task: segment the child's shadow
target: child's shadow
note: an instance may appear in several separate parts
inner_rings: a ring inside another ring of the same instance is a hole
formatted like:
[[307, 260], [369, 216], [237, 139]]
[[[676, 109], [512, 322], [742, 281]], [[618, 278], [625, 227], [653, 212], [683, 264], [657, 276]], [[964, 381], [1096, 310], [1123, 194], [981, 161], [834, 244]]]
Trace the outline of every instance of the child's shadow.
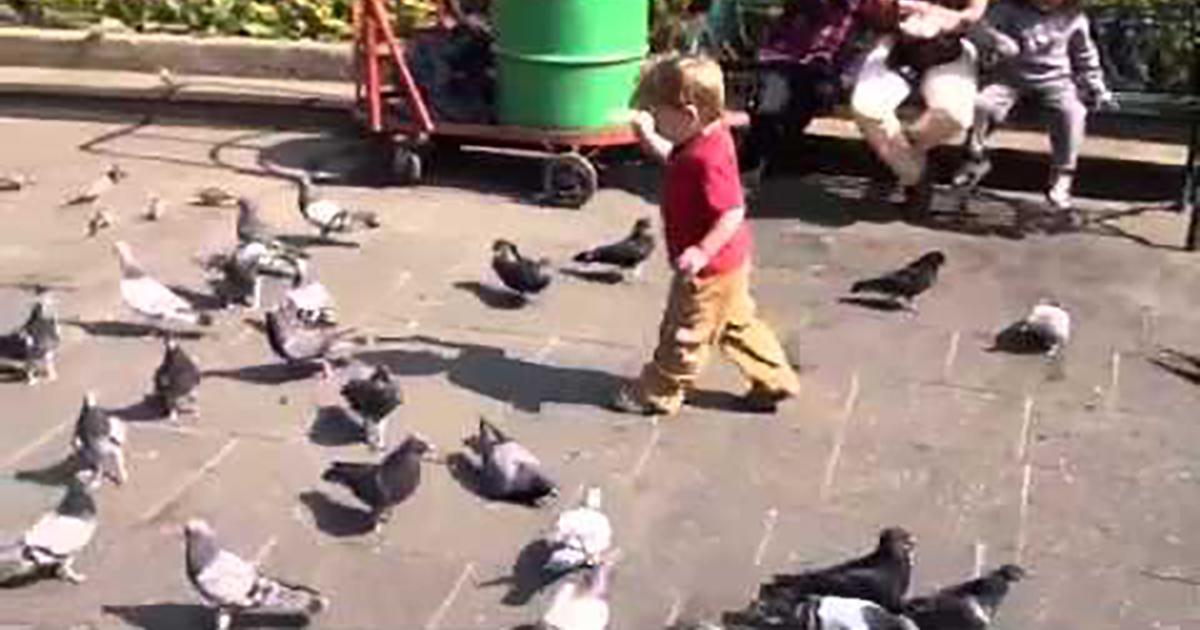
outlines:
[[504, 605], [517, 607], [526, 605], [535, 595], [556, 581], [562, 575], [545, 570], [545, 566], [550, 557], [553, 548], [545, 539], [537, 539], [527, 544], [519, 553], [512, 566], [511, 574], [485, 581], [479, 584], [480, 587], [507, 585], [509, 589], [501, 601]]

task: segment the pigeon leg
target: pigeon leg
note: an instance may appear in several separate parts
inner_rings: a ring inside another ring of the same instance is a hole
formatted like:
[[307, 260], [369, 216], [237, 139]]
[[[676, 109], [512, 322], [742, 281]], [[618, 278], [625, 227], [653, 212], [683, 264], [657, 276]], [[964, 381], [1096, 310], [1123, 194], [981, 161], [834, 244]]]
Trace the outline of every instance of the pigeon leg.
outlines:
[[44, 363], [44, 375], [47, 382], [51, 382], [57, 380], [57, 373], [55, 363], [55, 358], [53, 353], [48, 353]]
[[112, 480], [118, 485], [122, 485], [128, 480], [128, 471], [125, 461], [125, 457], [122, 449], [118, 448], [114, 448], [110, 455], [113, 463]]
[[225, 608], [217, 608], [215, 612], [215, 624], [216, 630], [227, 630], [231, 627], [233, 615], [231, 611]]
[[73, 584], [78, 584], [82, 583], [88, 579], [86, 575], [76, 572], [73, 567], [73, 558], [68, 557], [56, 566], [55, 573], [57, 577]]
[[631, 274], [633, 281], [640, 281], [644, 267], [644, 263], [638, 263], [633, 269]]
[[27, 385], [36, 385], [39, 381], [36, 364], [30, 363], [25, 365], [25, 380]]
[[365, 419], [365, 428], [368, 445], [375, 451], [381, 451], [384, 447], [384, 439], [385, 429], [384, 420], [373, 421], [369, 419]]
[[256, 273], [252, 283], [252, 288], [249, 308], [252, 310], [258, 310], [261, 304], [262, 280]]
[[333, 379], [334, 374], [331, 363], [326, 359], [319, 359], [320, 371], [319, 378], [323, 380]]

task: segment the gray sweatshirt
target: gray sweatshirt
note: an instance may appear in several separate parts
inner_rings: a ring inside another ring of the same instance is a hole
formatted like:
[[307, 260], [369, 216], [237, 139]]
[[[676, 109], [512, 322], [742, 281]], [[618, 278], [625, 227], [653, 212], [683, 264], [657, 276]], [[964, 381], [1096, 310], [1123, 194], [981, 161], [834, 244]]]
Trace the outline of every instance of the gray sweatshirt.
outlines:
[[1089, 20], [1080, 9], [1065, 9], [1049, 12], [1040, 10], [1025, 0], [1002, 0], [992, 4], [971, 38], [986, 48], [990, 48], [1001, 58], [994, 69], [999, 80], [1012, 83], [1016, 87], [1039, 88], [1063, 81], [1075, 80], [1085, 92], [1085, 98], [1096, 98], [1109, 93], [1104, 80], [1099, 54], [1090, 34]]

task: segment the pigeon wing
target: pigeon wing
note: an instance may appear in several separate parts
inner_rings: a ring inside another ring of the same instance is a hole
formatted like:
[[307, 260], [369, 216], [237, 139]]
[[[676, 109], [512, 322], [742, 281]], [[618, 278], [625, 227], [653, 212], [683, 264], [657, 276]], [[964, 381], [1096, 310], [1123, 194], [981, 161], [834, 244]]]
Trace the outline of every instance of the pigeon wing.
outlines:
[[166, 318], [178, 316], [191, 310], [191, 306], [188, 302], [154, 279], [147, 276], [137, 278], [123, 279], [120, 284], [120, 290], [123, 298], [130, 307], [142, 314], [156, 318]]
[[231, 552], [220, 550], [209, 563], [195, 570], [194, 581], [199, 591], [206, 599], [221, 605], [247, 606], [252, 604], [250, 596], [259, 575], [257, 569]]
[[75, 554], [89, 543], [95, 531], [97, 524], [94, 519], [82, 519], [51, 512], [42, 516], [23, 536], [23, 541], [26, 546], [46, 551], [56, 556], [65, 557]]

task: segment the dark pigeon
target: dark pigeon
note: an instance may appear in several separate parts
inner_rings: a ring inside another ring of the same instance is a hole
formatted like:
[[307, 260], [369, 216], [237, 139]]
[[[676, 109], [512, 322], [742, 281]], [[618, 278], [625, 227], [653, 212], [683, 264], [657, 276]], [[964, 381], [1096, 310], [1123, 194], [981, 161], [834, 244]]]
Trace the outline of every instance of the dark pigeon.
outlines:
[[379, 365], [374, 368], [367, 378], [354, 378], [345, 383], [340, 391], [350, 408], [361, 418], [368, 444], [377, 449], [381, 449], [385, 446], [387, 416], [403, 402], [403, 396], [398, 383], [386, 365]]
[[867, 292], [885, 295], [894, 300], [904, 300], [910, 307], [915, 297], [931, 288], [936, 282], [939, 270], [947, 259], [942, 251], [933, 251], [922, 256], [905, 267], [879, 277], [855, 282], [850, 289], [853, 294]]
[[412, 435], [392, 451], [378, 464], [357, 463], [336, 461], [321, 474], [324, 481], [341, 485], [349, 489], [359, 501], [370, 507], [376, 530], [389, 520], [393, 509], [413, 494], [421, 481], [421, 459], [433, 449], [432, 444], [420, 436]]
[[201, 371], [195, 362], [175, 339], [168, 335], [164, 337], [164, 355], [161, 363], [155, 372], [153, 382], [155, 395], [158, 399], [171, 420], [175, 420], [180, 412], [195, 414], [196, 391], [201, 381]]
[[13, 332], [0, 337], [0, 354], [7, 358], [19, 361], [23, 364], [26, 379], [29, 384], [35, 384], [42, 375], [49, 381], [55, 380], [57, 375], [54, 361], [55, 353], [61, 342], [60, 328], [51, 297], [47, 292], [40, 293], [24, 323]]
[[493, 253], [492, 268], [505, 286], [511, 290], [523, 296], [540, 293], [550, 284], [549, 260], [544, 258], [536, 261], [522, 257], [515, 243], [502, 239], [494, 242], [492, 249]]
[[758, 605], [765, 611], [788, 615], [809, 595], [829, 596], [862, 599], [876, 603], [891, 612], [899, 612], [909, 585], [912, 567], [912, 553], [915, 545], [913, 537], [902, 528], [893, 527], [882, 530], [877, 547], [867, 555], [838, 565], [797, 574], [777, 574], [771, 582], [760, 587]]
[[574, 261], [582, 263], [596, 263], [614, 266], [626, 270], [632, 269], [640, 270], [641, 266], [653, 252], [655, 245], [655, 240], [651, 230], [651, 223], [649, 219], [643, 218], [637, 220], [631, 233], [625, 238], [619, 241], [582, 252], [575, 256]]
[[543, 473], [541, 462], [526, 448], [504, 434], [496, 427], [485, 419], [480, 418], [477, 445], [480, 461], [480, 479], [483, 491], [489, 498], [530, 505], [539, 505], [550, 497], [557, 496], [558, 492], [556, 485]]
[[204, 520], [192, 519], [185, 524], [185, 571], [189, 580], [203, 598], [216, 609], [216, 629], [228, 630], [232, 623], [234, 613], [258, 609], [281, 613], [317, 614], [329, 607], [329, 600], [318, 591], [306, 586], [289, 583], [260, 573], [257, 567], [219, 546], [212, 529]]
[[1025, 577], [1025, 571], [1017, 565], [1006, 564], [979, 578], [940, 590], [932, 595], [910, 599], [903, 604], [903, 613], [915, 621], [921, 630], [984, 630], [990, 626], [999, 607], [1007, 595], [1011, 585]]

